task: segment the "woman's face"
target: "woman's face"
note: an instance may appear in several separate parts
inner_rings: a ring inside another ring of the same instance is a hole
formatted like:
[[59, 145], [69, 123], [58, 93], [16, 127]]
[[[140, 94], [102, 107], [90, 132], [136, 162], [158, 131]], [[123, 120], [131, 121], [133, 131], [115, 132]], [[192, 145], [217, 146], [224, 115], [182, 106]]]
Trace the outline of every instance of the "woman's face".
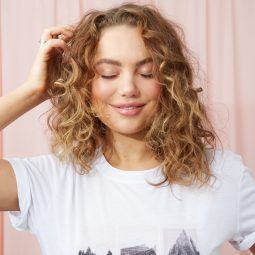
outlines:
[[[139, 29], [122, 25], [113, 27], [107, 28], [102, 31], [95, 59], [96, 76], [92, 84], [92, 104], [94, 109], [99, 116], [100, 120], [113, 132], [117, 132], [123, 134], [135, 134], [142, 131], [145, 127], [149, 125], [156, 111], [157, 102], [161, 91], [161, 87], [151, 75], [153, 63], [141, 37]], [[139, 104], [129, 108], [126, 106], [130, 104]]]

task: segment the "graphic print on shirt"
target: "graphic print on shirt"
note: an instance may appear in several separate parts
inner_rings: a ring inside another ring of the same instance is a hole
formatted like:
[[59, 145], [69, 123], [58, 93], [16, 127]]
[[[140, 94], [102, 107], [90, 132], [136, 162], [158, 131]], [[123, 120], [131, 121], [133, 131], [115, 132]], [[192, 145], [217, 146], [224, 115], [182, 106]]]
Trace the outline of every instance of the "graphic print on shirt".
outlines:
[[132, 234], [131, 232], [127, 232], [123, 235], [118, 236], [119, 241], [115, 242], [116, 247], [111, 239], [113, 246], [111, 247], [104, 242], [99, 244], [100, 248], [96, 245], [89, 245], [84, 249], [79, 251], [77, 255], [143, 255], [157, 255], [161, 254], [170, 255], [198, 255], [200, 254], [196, 246], [194, 238], [194, 231], [171, 229], [164, 229], [159, 232], [161, 232], [160, 237], [154, 230], [154, 233], [150, 232], [139, 233], [133, 229]]

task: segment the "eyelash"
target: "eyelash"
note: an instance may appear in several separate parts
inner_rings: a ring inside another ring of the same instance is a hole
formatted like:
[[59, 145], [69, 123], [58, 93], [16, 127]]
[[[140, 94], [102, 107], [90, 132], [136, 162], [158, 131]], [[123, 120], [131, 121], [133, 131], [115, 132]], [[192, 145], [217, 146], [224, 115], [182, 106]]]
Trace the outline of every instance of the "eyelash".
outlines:
[[[106, 76], [102, 75], [101, 77], [104, 79], [112, 79], [116, 77], [118, 75]], [[153, 75], [152, 74], [146, 75], [141, 74], [141, 76], [145, 77], [143, 78], [149, 79], [153, 78]]]

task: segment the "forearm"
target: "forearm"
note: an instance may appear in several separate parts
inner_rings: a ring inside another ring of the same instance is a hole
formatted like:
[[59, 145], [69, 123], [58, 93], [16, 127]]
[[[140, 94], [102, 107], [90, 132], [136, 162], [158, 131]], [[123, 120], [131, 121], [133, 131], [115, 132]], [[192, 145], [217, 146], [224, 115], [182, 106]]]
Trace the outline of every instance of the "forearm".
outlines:
[[33, 108], [39, 104], [46, 100], [41, 94], [32, 89], [32, 87], [28, 85], [30, 84], [24, 83], [14, 90], [8, 94], [4, 96], [0, 97], [0, 130], [4, 129], [7, 126], [19, 117]]

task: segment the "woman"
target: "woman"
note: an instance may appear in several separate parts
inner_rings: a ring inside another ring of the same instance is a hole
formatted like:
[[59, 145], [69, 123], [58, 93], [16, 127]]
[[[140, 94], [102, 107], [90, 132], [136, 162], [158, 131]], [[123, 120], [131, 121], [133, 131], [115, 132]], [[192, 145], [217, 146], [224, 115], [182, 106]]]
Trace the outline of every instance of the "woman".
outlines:
[[[7, 158], [0, 161], [0, 183], [3, 190], [0, 196], [1, 211], [9, 211], [10, 220], [16, 229], [34, 233], [38, 238], [43, 254], [218, 254], [221, 245], [227, 240], [238, 250], [250, 249], [255, 242], [255, 182], [251, 171], [244, 165], [240, 156], [230, 151], [216, 149], [217, 136], [207, 116], [205, 108], [197, 94], [202, 90], [194, 85], [194, 71], [188, 51], [181, 37], [181, 27], [162, 16], [154, 6], [127, 3], [105, 11], [90, 10], [76, 26], [54, 27], [44, 30], [41, 46], [27, 81], [9, 95], [0, 99], [1, 127], [5, 127], [19, 116], [49, 98], [53, 105], [47, 122], [51, 132], [51, 154], [22, 158]], [[15, 110], [5, 111], [13, 106]]]

